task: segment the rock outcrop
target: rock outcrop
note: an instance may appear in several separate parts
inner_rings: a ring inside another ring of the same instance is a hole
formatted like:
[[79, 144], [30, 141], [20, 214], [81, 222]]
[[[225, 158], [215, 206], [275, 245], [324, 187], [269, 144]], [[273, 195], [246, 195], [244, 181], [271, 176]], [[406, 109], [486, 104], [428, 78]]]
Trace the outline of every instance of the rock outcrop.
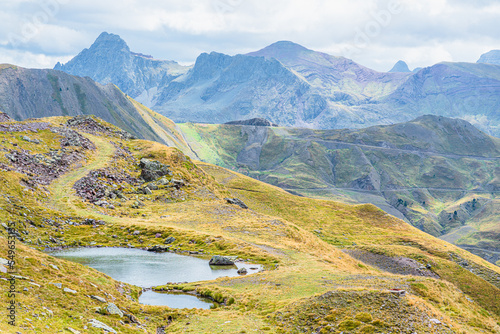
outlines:
[[234, 260], [228, 257], [217, 255], [215, 255], [210, 259], [209, 264], [210, 265], [234, 265]]
[[154, 181], [166, 175], [172, 175], [168, 165], [165, 165], [157, 161], [152, 161], [148, 159], [144, 158], [140, 161], [141, 174], [141, 178], [148, 182]]

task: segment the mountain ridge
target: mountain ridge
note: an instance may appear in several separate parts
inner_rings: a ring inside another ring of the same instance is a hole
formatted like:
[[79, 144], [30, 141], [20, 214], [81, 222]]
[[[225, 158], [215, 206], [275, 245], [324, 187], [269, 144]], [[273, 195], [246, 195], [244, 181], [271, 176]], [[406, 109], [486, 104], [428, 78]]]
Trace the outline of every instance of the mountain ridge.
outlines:
[[[103, 73], [116, 71], [115, 84], [132, 97], [152, 109], [177, 122], [223, 123], [239, 119], [261, 117], [281, 125], [322, 129], [354, 128], [408, 121], [420, 115], [431, 113], [444, 116], [460, 116], [491, 134], [499, 136], [500, 130], [496, 125], [495, 106], [499, 105], [500, 78], [494, 77], [485, 90], [479, 79], [489, 76], [486, 72], [479, 75], [483, 64], [463, 66], [458, 63], [443, 63], [406, 73], [396, 72], [377, 72], [345, 58], [314, 51], [289, 41], [279, 41], [260, 50], [242, 55], [230, 56], [214, 52], [201, 54], [192, 67], [180, 67], [160, 61], [153, 67], [150, 59], [142, 58], [147, 64], [139, 66], [123, 66], [120, 57], [107, 56], [112, 65], [98, 71], [103, 66], [97, 53], [82, 58], [80, 54], [67, 64], [58, 68], [77, 75], [88, 75], [97, 81], [103, 80]], [[417, 100], [409, 102], [405, 94], [410, 90], [424, 91], [429, 89], [420, 78], [431, 75], [435, 90], [432, 94], [414, 95]], [[447, 78], [459, 78], [455, 91], [449, 91]], [[72, 71], [78, 64], [87, 64], [84, 72]], [[137, 58], [127, 52], [126, 63]], [[446, 71], [438, 70], [441, 66], [448, 67]], [[450, 104], [447, 99], [454, 99]]]

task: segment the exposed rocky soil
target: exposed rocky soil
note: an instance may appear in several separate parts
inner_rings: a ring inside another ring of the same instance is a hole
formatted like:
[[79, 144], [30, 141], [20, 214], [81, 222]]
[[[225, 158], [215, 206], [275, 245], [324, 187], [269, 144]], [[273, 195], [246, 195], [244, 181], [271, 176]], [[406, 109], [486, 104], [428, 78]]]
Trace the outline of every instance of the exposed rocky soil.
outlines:
[[[37, 122], [23, 123], [19, 123], [15, 122], [17, 123], [1, 124], [0, 125], [0, 132], [37, 132], [41, 130], [46, 130], [50, 128], [51, 128], [51, 124], [46, 122]], [[1, 122], [8, 122], [6, 121], [2, 121], [2, 119], [0, 118], [0, 123]], [[8, 116], [4, 114], [0, 114], [0, 117], [1, 117], [3, 117], [2, 115]]]
[[63, 148], [63, 149], [55, 151], [51, 151], [45, 154], [39, 154], [33, 155], [24, 150], [16, 151], [17, 150], [12, 150], [4, 156], [8, 159], [9, 164], [0, 163], [0, 168], [7, 170], [12, 170], [30, 176], [30, 180], [24, 180], [28, 185], [33, 186], [36, 184], [47, 185], [64, 173], [67, 172], [70, 166], [84, 158], [84, 154], [80, 152], [67, 150]]
[[432, 271], [429, 264], [424, 265], [412, 259], [404, 257], [390, 257], [385, 255], [377, 254], [361, 250], [342, 250], [346, 253], [358, 260], [385, 271], [395, 274], [405, 275], [424, 276], [438, 278], [440, 277]]
[[117, 137], [124, 139], [134, 139], [135, 137], [129, 133], [125, 131], [117, 129], [112, 128], [99, 123], [92, 116], [86, 115], [79, 115], [72, 118], [67, 121], [67, 125], [71, 127], [75, 127], [83, 131], [88, 133], [95, 134], [102, 133], [108, 136]]
[[125, 172], [115, 168], [106, 168], [104, 169], [94, 170], [89, 172], [87, 176], [79, 180], [74, 184], [73, 189], [75, 189], [78, 196], [92, 203], [95, 203], [105, 198], [113, 199], [118, 198], [124, 198], [123, 189], [122, 185], [125, 183], [134, 186], [140, 184], [139, 180]]

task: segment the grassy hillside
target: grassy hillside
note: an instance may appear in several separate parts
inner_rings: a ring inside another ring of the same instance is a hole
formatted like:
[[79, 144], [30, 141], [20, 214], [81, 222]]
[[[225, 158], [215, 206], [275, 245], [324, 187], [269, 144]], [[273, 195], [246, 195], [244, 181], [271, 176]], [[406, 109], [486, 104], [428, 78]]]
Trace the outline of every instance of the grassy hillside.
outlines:
[[[211, 164], [195, 162], [176, 149], [153, 142], [127, 139], [120, 130], [97, 119], [74, 120], [67, 116], [18, 122], [0, 122], [0, 221], [15, 227], [16, 243], [15, 249], [16, 309], [16, 331], [54, 333], [71, 329], [87, 333], [102, 333], [90, 325], [91, 319], [99, 320], [120, 333], [155, 333], [158, 327], [165, 326], [165, 332], [220, 333], [295, 333], [300, 332], [339, 333], [412, 332], [427, 333], [500, 333], [500, 270], [476, 256], [424, 233], [368, 204], [355, 206], [329, 201], [294, 196], [278, 188]], [[208, 259], [213, 254], [235, 255], [264, 265], [265, 271], [253, 275], [161, 287], [181, 289], [212, 297], [223, 303], [211, 310], [180, 310], [142, 305], [137, 302], [139, 288], [117, 282], [107, 276], [87, 267], [48, 256], [39, 251], [47, 247], [85, 246], [124, 246], [147, 247], [163, 244], [158, 235], [176, 237], [170, 249], [180, 254], [202, 249], [202, 257]], [[151, 182], [141, 181], [141, 157], [167, 164], [173, 174]], [[103, 304], [90, 297], [96, 295], [114, 303], [127, 314], [121, 317], [103, 312]], [[6, 293], [12, 274], [1, 271], [2, 301], [5, 306], [13, 299]], [[8, 259], [7, 229], [1, 229], [0, 258]], [[424, 276], [406, 275], [408, 267], [397, 260], [424, 267]], [[7, 309], [2, 307], [0, 314], [0, 330], [6, 333], [14, 332], [6, 319]], [[247, 210], [227, 203], [224, 197], [238, 197], [249, 206]], [[398, 297], [388, 291], [393, 288], [406, 289], [406, 296]], [[145, 185], [153, 189], [149, 195], [141, 191]]]
[[500, 167], [500, 140], [482, 133], [465, 121], [434, 116], [424, 116], [410, 122], [386, 126], [379, 126], [358, 130], [316, 130], [289, 128], [271, 128], [229, 125], [181, 124], [180, 127], [192, 149], [201, 160], [222, 166], [284, 189], [292, 193], [317, 198], [340, 200], [347, 203], [372, 203], [393, 215], [406, 220], [423, 231], [461, 245], [473, 246], [492, 253], [480, 253], [493, 264], [500, 259], [494, 252], [498, 249], [498, 211], [496, 207], [499, 188], [498, 171]]

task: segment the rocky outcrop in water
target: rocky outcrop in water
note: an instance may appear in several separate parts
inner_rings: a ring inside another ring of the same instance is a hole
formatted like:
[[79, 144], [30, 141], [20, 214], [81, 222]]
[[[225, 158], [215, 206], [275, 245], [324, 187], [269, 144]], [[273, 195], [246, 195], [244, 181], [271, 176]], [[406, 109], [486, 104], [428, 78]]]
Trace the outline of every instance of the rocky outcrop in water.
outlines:
[[215, 255], [210, 259], [209, 264], [210, 265], [234, 265], [234, 261], [231, 258], [223, 256], [217, 255]]

